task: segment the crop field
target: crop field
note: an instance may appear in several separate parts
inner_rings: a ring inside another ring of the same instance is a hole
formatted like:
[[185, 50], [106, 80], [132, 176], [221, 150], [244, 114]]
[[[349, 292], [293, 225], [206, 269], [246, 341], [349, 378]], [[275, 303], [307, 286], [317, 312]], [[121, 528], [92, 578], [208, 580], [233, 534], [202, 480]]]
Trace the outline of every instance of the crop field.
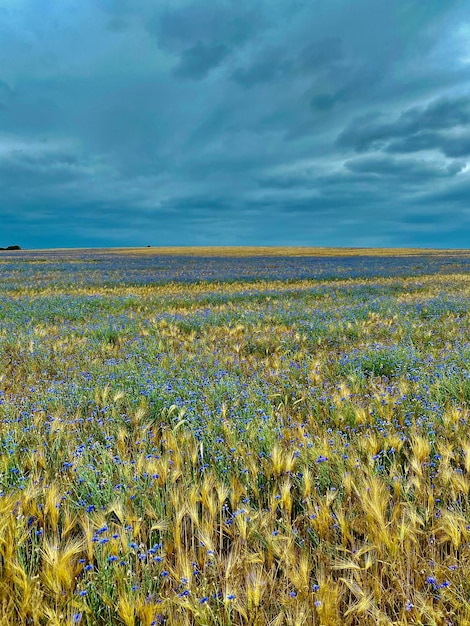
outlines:
[[470, 252], [329, 253], [222, 251], [218, 254], [148, 249], [121, 251], [112, 250], [0, 252], [0, 625], [158, 626], [366, 626], [385, 625], [470, 626]]

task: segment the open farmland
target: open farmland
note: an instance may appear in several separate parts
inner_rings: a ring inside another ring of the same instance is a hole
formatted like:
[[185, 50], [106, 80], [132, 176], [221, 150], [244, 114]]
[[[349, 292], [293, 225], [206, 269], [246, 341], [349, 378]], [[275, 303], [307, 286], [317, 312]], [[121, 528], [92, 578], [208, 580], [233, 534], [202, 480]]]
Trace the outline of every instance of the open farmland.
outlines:
[[395, 254], [283, 251], [255, 256], [220, 250], [220, 254], [152, 250], [54, 251], [0, 253], [0, 624], [263, 626], [470, 625], [470, 254], [462, 251]]

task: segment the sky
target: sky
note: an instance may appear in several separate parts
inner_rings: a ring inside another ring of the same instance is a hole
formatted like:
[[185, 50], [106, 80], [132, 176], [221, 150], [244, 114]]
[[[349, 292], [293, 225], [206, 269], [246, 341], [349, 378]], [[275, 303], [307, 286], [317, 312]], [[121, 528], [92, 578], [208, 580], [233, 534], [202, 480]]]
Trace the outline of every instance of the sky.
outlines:
[[244, 245], [469, 247], [470, 235], [470, 0], [59, 0], [0, 0], [0, 246], [18, 244], [25, 248], [193, 245]]

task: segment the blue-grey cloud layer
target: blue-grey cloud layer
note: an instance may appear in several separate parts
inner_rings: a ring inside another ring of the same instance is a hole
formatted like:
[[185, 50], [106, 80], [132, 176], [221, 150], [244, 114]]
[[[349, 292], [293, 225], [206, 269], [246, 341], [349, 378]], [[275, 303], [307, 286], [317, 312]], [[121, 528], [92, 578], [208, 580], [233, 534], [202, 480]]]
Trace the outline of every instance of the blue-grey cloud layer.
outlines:
[[325, 2], [293, 0], [161, 0], [68, 0], [51, 4], [36, 0], [0, 0], [0, 244], [20, 243], [25, 246], [88, 245], [243, 244], [468, 246], [470, 223], [470, 4], [469, 0], [379, 3], [375, 0]]

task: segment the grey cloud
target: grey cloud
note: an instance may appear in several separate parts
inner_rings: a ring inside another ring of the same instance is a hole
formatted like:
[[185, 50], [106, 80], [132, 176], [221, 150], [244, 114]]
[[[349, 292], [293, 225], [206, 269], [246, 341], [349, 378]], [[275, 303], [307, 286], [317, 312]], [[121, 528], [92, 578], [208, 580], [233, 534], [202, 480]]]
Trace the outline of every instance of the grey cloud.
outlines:
[[314, 110], [319, 111], [328, 111], [334, 107], [337, 102], [341, 99], [341, 92], [335, 93], [321, 93], [317, 95], [312, 97], [311, 101], [311, 105]]
[[442, 147], [442, 143], [445, 138], [443, 135], [435, 132], [423, 131], [409, 136], [392, 141], [385, 147], [386, 151], [394, 153], [410, 153], [431, 150]]
[[470, 98], [465, 95], [452, 98], [439, 98], [431, 102], [425, 107], [413, 107], [402, 112], [394, 122], [382, 122], [374, 121], [366, 116], [357, 118], [340, 133], [336, 142], [338, 146], [352, 148], [358, 152], [374, 148], [384, 148], [389, 140], [411, 136], [421, 132], [451, 129], [460, 126], [468, 125], [470, 121]]
[[352, 172], [371, 174], [377, 176], [394, 177], [398, 177], [402, 180], [422, 182], [424, 180], [429, 179], [453, 176], [459, 172], [465, 167], [465, 163], [453, 162], [448, 165], [443, 166], [435, 162], [421, 160], [408, 158], [396, 158], [380, 154], [352, 159], [345, 162], [345, 167]]
[[319, 38], [297, 51], [269, 44], [262, 48], [255, 50], [249, 63], [245, 63], [237, 67], [232, 74], [233, 80], [242, 86], [248, 88], [279, 79], [290, 81], [294, 78], [305, 75], [311, 78], [326, 71], [333, 72], [338, 69], [338, 62], [343, 59], [342, 41], [338, 38]]
[[178, 64], [175, 70], [176, 75], [186, 78], [201, 79], [207, 76], [210, 71], [220, 65], [230, 54], [230, 50], [223, 44], [211, 44], [207, 45], [199, 41], [196, 45], [184, 51], [181, 56]]
[[10, 105], [13, 94], [13, 91], [9, 84], [1, 80], [0, 81], [0, 110], [5, 109]]
[[260, 188], [269, 189], [267, 188], [276, 189], [298, 189], [308, 187], [313, 188], [317, 183], [315, 178], [304, 173], [305, 174], [277, 175], [262, 175], [258, 176], [257, 181]]
[[343, 41], [338, 37], [324, 37], [311, 42], [301, 50], [294, 62], [294, 66], [299, 70], [310, 74], [317, 71], [322, 68], [334, 65], [344, 58]]
[[111, 14], [115, 15], [117, 14], [121, 16], [131, 14], [139, 10], [139, 3], [134, 0], [97, 0], [97, 4], [101, 7], [100, 8]]
[[442, 129], [451, 128], [462, 125], [467, 125], [470, 121], [470, 99], [467, 95], [454, 98], [440, 98], [430, 103], [423, 109], [419, 107], [414, 107], [401, 114], [396, 124], [397, 131], [403, 133], [412, 133], [417, 132], [423, 129]]
[[149, 31], [156, 34], [159, 46], [168, 52], [179, 53], [190, 48], [199, 42], [203, 42], [207, 45], [223, 44], [230, 48], [241, 45], [255, 33], [259, 24], [258, 14], [251, 6], [246, 8], [241, 4], [218, 4], [211, 2], [199, 2], [180, 8], [173, 9], [168, 8], [148, 22]]
[[284, 75], [288, 72], [291, 66], [290, 60], [283, 58], [283, 50], [268, 48], [255, 55], [253, 62], [249, 65], [241, 66], [235, 69], [232, 74], [232, 79], [241, 86], [248, 89], [260, 84], [266, 83]]
[[467, 133], [465, 136], [457, 137], [447, 137], [443, 143], [441, 149], [444, 154], [449, 157], [459, 157], [470, 156], [470, 134]]
[[112, 17], [106, 22], [106, 26], [107, 30], [113, 33], [119, 34], [124, 33], [129, 29], [129, 25], [128, 21], [122, 18], [123, 17]]
[[244, 45], [255, 33], [259, 24], [259, 19], [252, 8], [245, 8], [241, 5], [227, 5], [211, 3], [196, 3], [182, 8], [168, 9], [148, 22], [147, 26], [152, 34], [155, 33], [160, 48], [179, 57], [174, 73], [178, 77], [199, 80], [205, 78], [211, 70], [219, 66]]
[[470, 177], [468, 173], [452, 181], [450, 185], [438, 190], [428, 190], [416, 199], [416, 203], [429, 209], [429, 207], [441, 207], [444, 214], [457, 208], [463, 211], [466, 216], [470, 218], [469, 208], [470, 188]]
[[391, 142], [385, 148], [387, 152], [402, 153], [409, 153], [430, 150], [436, 150], [442, 152], [446, 157], [455, 158], [470, 156], [470, 133], [468, 132], [455, 135], [436, 132], [420, 132], [405, 138], [398, 139]]
[[109, 175], [109, 170], [106, 165], [86, 156], [69, 151], [51, 151], [30, 153], [20, 150], [15, 150], [10, 153], [0, 157], [0, 184], [4, 190], [2, 197], [5, 202], [7, 198], [26, 199], [63, 196], [63, 203], [67, 194], [82, 187], [92, 193], [99, 180], [105, 175]]

